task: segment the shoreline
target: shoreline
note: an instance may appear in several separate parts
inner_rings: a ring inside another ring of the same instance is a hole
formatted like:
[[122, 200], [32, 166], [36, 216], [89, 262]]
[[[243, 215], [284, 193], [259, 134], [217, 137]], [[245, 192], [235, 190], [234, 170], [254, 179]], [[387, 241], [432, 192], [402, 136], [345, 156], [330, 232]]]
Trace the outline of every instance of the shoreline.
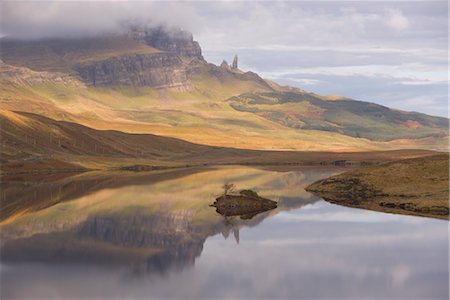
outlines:
[[428, 217], [449, 220], [449, 154], [439, 154], [432, 156], [395, 161], [365, 168], [358, 168], [348, 172], [320, 180], [308, 186], [305, 190], [318, 196], [328, 202], [344, 206], [382, 212]]
[[185, 168], [195, 167], [222, 166], [233, 165], [263, 167], [304, 167], [308, 166], [319, 167], [359, 167], [377, 165], [381, 163], [410, 158], [434, 156], [436, 152], [425, 150], [403, 150], [374, 151], [360, 152], [321, 152], [313, 151], [309, 152], [283, 151], [261, 151], [255, 150], [234, 154], [219, 154], [207, 155], [193, 158], [192, 163], [186, 162], [182, 159], [166, 160], [157, 161], [128, 158], [96, 157], [73, 157], [69, 160], [64, 158], [15, 160], [3, 162], [1, 166], [0, 177], [8, 175], [40, 175], [47, 174], [98, 171], [102, 170], [109, 171], [127, 171], [136, 172]]

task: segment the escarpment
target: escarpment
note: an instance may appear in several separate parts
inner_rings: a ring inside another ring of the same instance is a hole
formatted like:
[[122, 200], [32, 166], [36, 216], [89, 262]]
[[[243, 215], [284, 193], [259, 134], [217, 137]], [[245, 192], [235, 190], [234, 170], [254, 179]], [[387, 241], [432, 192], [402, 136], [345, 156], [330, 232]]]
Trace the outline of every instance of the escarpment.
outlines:
[[140, 27], [132, 28], [126, 32], [79, 38], [58, 38], [35, 40], [23, 40], [7, 37], [1, 38], [1, 47], [0, 58], [7, 66], [26, 68], [35, 78], [38, 74], [57, 72], [60, 78], [71, 78], [75, 81], [81, 80], [86, 86], [143, 86], [161, 89], [168, 88], [186, 92], [194, 91], [196, 84], [208, 81], [231, 87], [242, 86], [242, 91], [273, 91], [272, 87], [264, 80], [256, 74], [251, 72], [244, 72], [238, 68], [238, 59], [236, 55], [231, 66], [227, 63], [217, 66], [206, 61], [202, 55], [202, 49], [191, 33], [177, 28], [167, 28], [159, 26], [154, 28], [146, 27]]
[[96, 86], [101, 85], [121, 85], [144, 86], [149, 86], [157, 88], [180, 87], [185, 89], [189, 89], [190, 85], [186, 75], [186, 71], [181, 59], [176, 55], [164, 52], [159, 52], [154, 54], [143, 54], [125, 55], [104, 60], [76, 66], [75, 69], [83, 81], [88, 85]]
[[193, 40], [193, 35], [189, 32], [179, 29], [168, 29], [161, 27], [154, 28], [133, 28], [128, 34], [129, 37], [138, 42], [146, 44], [157, 49], [191, 59], [195, 58], [199, 60], [204, 61], [202, 54], [201, 48], [198, 42]]
[[60, 72], [75, 75], [89, 86], [116, 85], [147, 86], [158, 88], [176, 88], [189, 91], [191, 87], [186, 72], [186, 67], [190, 62], [205, 63], [198, 42], [194, 41], [191, 33], [178, 29], [169, 29], [161, 27], [155, 28], [146, 28], [134, 29], [125, 34], [118, 34], [93, 37], [67, 39], [63, 38], [38, 40], [19, 40], [12, 38], [2, 38], [0, 59], [9, 65], [17, 67], [25, 67], [35, 71]]

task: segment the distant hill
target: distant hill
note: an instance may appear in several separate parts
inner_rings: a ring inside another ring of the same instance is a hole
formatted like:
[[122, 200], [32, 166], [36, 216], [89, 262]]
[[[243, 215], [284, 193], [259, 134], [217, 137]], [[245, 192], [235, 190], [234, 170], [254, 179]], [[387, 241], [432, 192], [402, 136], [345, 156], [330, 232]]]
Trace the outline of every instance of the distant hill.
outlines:
[[195, 143], [226, 147], [267, 150], [336, 151], [353, 151], [399, 149], [448, 149], [448, 119], [390, 109], [382, 106], [338, 96], [324, 97], [297, 88], [280, 86], [253, 73], [240, 70], [237, 56], [230, 65], [225, 61], [219, 66], [206, 62], [203, 57], [201, 48], [190, 33], [183, 30], [159, 28], [136, 28], [125, 34], [73, 39], [16, 40], [10, 37], [1, 39], [0, 66], [0, 109], [35, 113], [55, 119], [73, 122], [101, 130], [117, 130], [130, 133], [154, 134], [183, 139]]
[[312, 93], [300, 92], [268, 92], [264, 93], [247, 93], [227, 99], [235, 110], [254, 113], [267, 119], [291, 128], [337, 132], [350, 136], [378, 141], [388, 141], [402, 138], [417, 139], [428, 137], [446, 137], [449, 133], [449, 120], [442, 117], [434, 117], [419, 113], [396, 110], [376, 104], [348, 99], [330, 101]]

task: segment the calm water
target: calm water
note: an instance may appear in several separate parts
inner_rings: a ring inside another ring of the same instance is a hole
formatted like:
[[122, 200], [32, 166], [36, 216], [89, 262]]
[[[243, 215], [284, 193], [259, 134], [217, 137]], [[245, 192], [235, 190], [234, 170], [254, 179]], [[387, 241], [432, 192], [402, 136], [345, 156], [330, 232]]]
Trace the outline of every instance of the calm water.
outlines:
[[[309, 183], [339, 171], [335, 169], [264, 170], [244, 167], [227, 167], [216, 169], [180, 170], [150, 173], [88, 173], [67, 177], [57, 176], [31, 179], [11, 178], [2, 184], [1, 263], [1, 298], [128, 298], [215, 298], [280, 298], [305, 299], [318, 298], [449, 299], [448, 222], [424, 218], [394, 215], [347, 208], [330, 204], [304, 191], [304, 187]], [[278, 208], [246, 220], [236, 217], [224, 218], [209, 206], [220, 193], [222, 184], [235, 183], [238, 189], [254, 189], [262, 196], [278, 201]]]

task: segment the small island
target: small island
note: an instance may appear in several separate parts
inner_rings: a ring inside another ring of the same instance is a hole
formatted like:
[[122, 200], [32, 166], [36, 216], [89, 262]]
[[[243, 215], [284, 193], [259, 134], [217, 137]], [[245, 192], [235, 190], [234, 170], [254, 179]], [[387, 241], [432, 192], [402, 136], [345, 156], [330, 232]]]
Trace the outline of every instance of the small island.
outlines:
[[427, 157], [406, 159], [363, 168], [359, 168], [349, 172], [327, 178], [316, 182], [305, 189], [329, 202], [345, 206], [360, 208], [384, 212], [430, 217], [449, 220], [449, 154], [441, 154]]
[[257, 214], [277, 208], [277, 202], [259, 196], [255, 191], [248, 189], [241, 190], [239, 193], [234, 192], [235, 188], [233, 184], [227, 184], [223, 185], [224, 191], [223, 195], [219, 196], [211, 206], [216, 208], [218, 213], [224, 216], [240, 216], [244, 219], [249, 219]]

